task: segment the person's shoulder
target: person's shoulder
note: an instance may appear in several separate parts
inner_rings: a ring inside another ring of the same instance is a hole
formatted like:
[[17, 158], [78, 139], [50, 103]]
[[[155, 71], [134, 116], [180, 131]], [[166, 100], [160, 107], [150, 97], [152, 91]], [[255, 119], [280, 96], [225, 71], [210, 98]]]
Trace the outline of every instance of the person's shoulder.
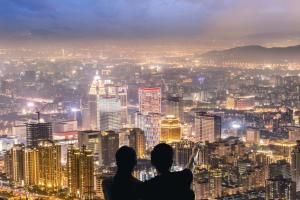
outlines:
[[103, 178], [102, 185], [111, 185], [113, 183], [114, 179], [113, 177], [109, 177], [104, 179]]
[[193, 175], [192, 171], [188, 169], [184, 169], [184, 170], [171, 173], [178, 179], [182, 179], [180, 180], [183, 181], [186, 183], [192, 183], [193, 179]]

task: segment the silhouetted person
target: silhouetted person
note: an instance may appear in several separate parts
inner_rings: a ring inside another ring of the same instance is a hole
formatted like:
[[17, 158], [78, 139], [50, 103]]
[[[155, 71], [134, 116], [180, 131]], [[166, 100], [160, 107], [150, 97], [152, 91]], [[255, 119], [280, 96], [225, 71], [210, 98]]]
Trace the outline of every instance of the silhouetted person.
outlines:
[[192, 179], [193, 181], [193, 176], [192, 172], [188, 169], [182, 171], [176, 172], [170, 172], [171, 167], [173, 163], [173, 150], [171, 146], [166, 144], [159, 144], [155, 146], [151, 154], [151, 161], [152, 165], [156, 168], [158, 175], [152, 179], [143, 183], [141, 195], [142, 195], [142, 199], [149, 200], [193, 200], [195, 197], [194, 193], [191, 189]]
[[116, 163], [118, 168], [115, 176], [111, 179], [104, 180], [102, 184], [103, 185], [103, 189], [105, 200], [137, 200], [139, 195], [138, 194], [139, 186], [141, 182], [132, 175], [134, 168], [137, 163], [137, 158], [135, 150], [127, 146], [122, 146], [116, 153]]

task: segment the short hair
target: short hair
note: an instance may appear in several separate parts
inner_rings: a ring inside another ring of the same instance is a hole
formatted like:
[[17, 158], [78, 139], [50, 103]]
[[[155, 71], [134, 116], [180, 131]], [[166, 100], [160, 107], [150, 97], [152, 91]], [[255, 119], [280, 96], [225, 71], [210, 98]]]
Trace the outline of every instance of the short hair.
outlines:
[[126, 146], [122, 146], [122, 147], [118, 149], [115, 155], [116, 162], [116, 166], [117, 164], [119, 170], [126, 171], [133, 171], [134, 167], [137, 163], [137, 158], [135, 150], [133, 148]]
[[173, 150], [171, 146], [167, 144], [163, 143], [162, 143], [155, 146], [151, 153], [151, 162], [154, 166], [159, 172], [165, 172], [169, 171], [173, 163]]

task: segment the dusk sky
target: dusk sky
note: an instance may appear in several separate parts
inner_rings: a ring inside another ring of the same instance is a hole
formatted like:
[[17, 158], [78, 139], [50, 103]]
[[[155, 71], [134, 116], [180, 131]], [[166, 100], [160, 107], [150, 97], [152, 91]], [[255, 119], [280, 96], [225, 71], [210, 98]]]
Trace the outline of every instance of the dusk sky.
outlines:
[[254, 41], [265, 38], [272, 38], [280, 40], [294, 38], [298, 38], [300, 31], [300, 0], [1, 0], [0, 5], [0, 35], [1, 39], [64, 39], [68, 38], [83, 39], [167, 39], [192, 39], [215, 40], [253, 40]]

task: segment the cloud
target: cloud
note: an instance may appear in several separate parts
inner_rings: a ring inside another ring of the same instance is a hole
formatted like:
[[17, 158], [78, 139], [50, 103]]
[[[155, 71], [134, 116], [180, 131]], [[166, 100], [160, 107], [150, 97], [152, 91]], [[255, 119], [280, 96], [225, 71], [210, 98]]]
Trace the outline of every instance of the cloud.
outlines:
[[148, 38], [198, 38], [211, 39], [211, 37], [226, 38], [240, 38], [254, 34], [260, 34], [268, 32], [296, 32], [300, 29], [297, 22], [300, 16], [299, 12], [300, 4], [298, 0], [186, 0], [71, 0], [0, 0], [0, 37], [60, 38], [97, 38], [101, 39], [112, 38], [118, 38], [122, 39], [135, 38], [141, 39]]

